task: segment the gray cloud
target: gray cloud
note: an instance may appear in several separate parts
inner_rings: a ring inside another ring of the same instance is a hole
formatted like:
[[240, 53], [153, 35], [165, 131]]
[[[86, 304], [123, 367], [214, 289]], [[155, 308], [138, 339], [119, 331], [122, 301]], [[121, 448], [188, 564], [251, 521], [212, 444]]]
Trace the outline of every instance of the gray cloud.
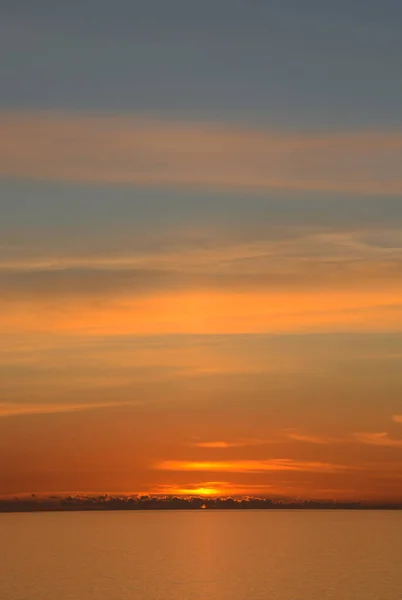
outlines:
[[402, 135], [398, 132], [327, 134], [282, 134], [217, 124], [171, 121], [120, 116], [90, 116], [83, 114], [2, 112], [0, 116], [1, 137], [0, 142], [0, 175], [7, 177], [41, 180], [157, 186], [239, 190], [305, 190], [345, 192], [363, 194], [401, 195], [402, 191], [400, 168], [402, 149]]
[[236, 291], [259, 291], [314, 290], [330, 286], [334, 289], [375, 289], [376, 286], [385, 285], [392, 288], [398, 288], [398, 281], [402, 281], [402, 260], [379, 261], [375, 262], [339, 260], [328, 261], [322, 260], [292, 260], [284, 261], [264, 260], [260, 257], [246, 259], [246, 263], [242, 265], [240, 259], [233, 262], [226, 270], [215, 265], [207, 266], [201, 270], [190, 266], [186, 268], [145, 269], [137, 268], [88, 268], [39, 269], [10, 271], [0, 271], [0, 292], [2, 301], [52, 298], [59, 299], [75, 297], [95, 297], [104, 298], [153, 295], [165, 291], [205, 290]]

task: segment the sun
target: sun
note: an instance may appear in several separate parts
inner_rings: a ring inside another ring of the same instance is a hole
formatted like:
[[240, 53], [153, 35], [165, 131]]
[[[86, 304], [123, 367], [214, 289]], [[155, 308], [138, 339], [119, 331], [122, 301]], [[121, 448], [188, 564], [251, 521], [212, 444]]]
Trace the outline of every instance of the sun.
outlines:
[[224, 484], [219, 482], [200, 482], [192, 484], [190, 483], [184, 484], [182, 488], [180, 485], [167, 485], [159, 486], [159, 489], [153, 491], [155, 494], [160, 495], [160, 494], [177, 496], [188, 497], [207, 497], [222, 496], [223, 494]]
[[193, 491], [199, 495], [210, 496], [219, 494], [219, 490], [213, 488], [201, 487]]
[[210, 487], [197, 487], [199, 488], [185, 489], [181, 489], [177, 491], [180, 495], [203, 496], [212, 496], [219, 495], [220, 491], [218, 489]]

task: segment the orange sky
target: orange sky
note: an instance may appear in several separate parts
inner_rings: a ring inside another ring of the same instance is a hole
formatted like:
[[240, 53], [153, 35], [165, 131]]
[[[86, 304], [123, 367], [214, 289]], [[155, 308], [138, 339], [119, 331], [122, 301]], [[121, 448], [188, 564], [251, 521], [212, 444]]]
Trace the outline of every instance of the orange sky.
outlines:
[[[2, 181], [0, 192], [0, 494], [71, 492], [252, 495], [342, 499], [402, 499], [402, 219], [398, 162], [402, 136], [384, 131], [272, 132], [244, 126], [112, 116], [13, 111], [0, 114], [6, 134], [0, 142]], [[144, 165], [138, 160], [145, 147]]]
[[[402, 490], [400, 453], [402, 445], [397, 426], [391, 419], [387, 425], [391, 433], [348, 433], [338, 438], [334, 430], [340, 428], [340, 423], [326, 424], [328, 436], [311, 433], [317, 426], [310, 425], [309, 435], [282, 426], [291, 422], [309, 422], [296, 409], [292, 415], [261, 405], [251, 407], [239, 406], [234, 398], [229, 418], [226, 406], [204, 403], [199, 389], [197, 398], [191, 400], [193, 406], [189, 408], [185, 397], [164, 407], [165, 402], [129, 407], [74, 410], [67, 406], [64, 413], [58, 412], [2, 417], [0, 421], [2, 448], [7, 450], [7, 460], [1, 464], [3, 493], [26, 492], [95, 491], [190, 494], [194, 490], [198, 493], [234, 494], [367, 499], [400, 498]], [[203, 447], [203, 440], [214, 440], [219, 434], [230, 435], [226, 444], [216, 444], [210, 448]], [[258, 438], [240, 437], [241, 433], [258, 434]], [[352, 421], [354, 415], [342, 415], [342, 420], [348, 417]]]

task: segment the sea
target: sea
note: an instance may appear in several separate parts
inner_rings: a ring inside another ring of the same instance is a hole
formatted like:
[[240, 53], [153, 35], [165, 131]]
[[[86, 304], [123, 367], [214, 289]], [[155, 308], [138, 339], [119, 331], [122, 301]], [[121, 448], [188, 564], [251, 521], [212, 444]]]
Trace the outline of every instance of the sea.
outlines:
[[53, 512], [0, 514], [0, 600], [398, 600], [402, 599], [402, 511], [292, 510], [201, 510], [192, 511]]

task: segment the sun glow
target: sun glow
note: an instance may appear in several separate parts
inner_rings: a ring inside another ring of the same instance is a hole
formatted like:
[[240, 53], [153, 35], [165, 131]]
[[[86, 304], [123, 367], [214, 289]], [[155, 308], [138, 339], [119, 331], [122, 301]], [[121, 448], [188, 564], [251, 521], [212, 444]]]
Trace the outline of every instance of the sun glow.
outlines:
[[206, 462], [194, 461], [182, 461], [178, 460], [164, 461], [155, 466], [156, 469], [164, 471], [189, 471], [212, 472], [257, 473], [269, 471], [291, 471], [327, 473], [348, 471], [353, 467], [346, 465], [315, 461], [302, 461], [285, 458], [280, 459], [258, 460], [204, 461]]
[[231, 484], [224, 482], [205, 481], [207, 482], [189, 483], [184, 483], [182, 488], [181, 484], [173, 485], [166, 485], [160, 486], [151, 493], [158, 495], [181, 496], [189, 496], [196, 497], [203, 496], [205, 497], [222, 496], [226, 494]]
[[215, 488], [201, 487], [197, 487], [199, 488], [189, 489], [179, 489], [178, 492], [181, 495], [204, 496], [213, 496], [218, 495], [222, 492], [221, 491]]

